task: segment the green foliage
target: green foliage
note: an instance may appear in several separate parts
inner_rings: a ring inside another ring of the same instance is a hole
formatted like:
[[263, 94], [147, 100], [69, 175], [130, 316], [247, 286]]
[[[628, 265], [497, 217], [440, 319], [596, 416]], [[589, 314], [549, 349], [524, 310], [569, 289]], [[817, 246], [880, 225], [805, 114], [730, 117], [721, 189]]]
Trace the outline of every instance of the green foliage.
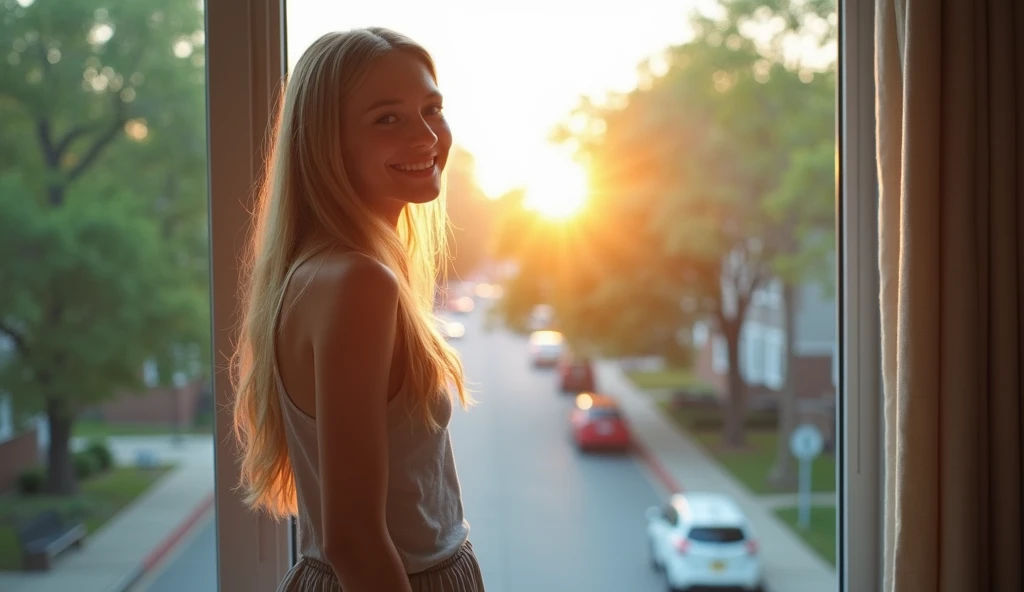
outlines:
[[85, 451], [94, 457], [99, 471], [105, 471], [109, 469], [113, 466], [114, 457], [112, 451], [104, 439], [95, 439], [90, 441]]
[[[53, 429], [55, 421], [70, 422], [82, 410], [129, 388], [139, 387], [145, 361], [156, 360], [161, 382], [170, 383], [177, 374], [191, 379], [208, 373], [209, 329], [203, 14], [199, 3], [189, 0], [156, 3], [148, 0], [77, 0], [24, 2], [0, 0], [0, 39], [7, 50], [0, 67], [0, 209], [0, 335], [14, 344], [12, 354], [0, 362], [0, 390], [12, 393], [19, 414], [47, 411], [57, 448], [68, 429]], [[70, 475], [49, 474], [51, 488], [65, 493], [74, 490]]]
[[0, 208], [5, 212], [0, 227], [0, 329], [15, 341], [15, 353], [0, 375], [0, 387], [15, 394], [19, 411], [39, 411], [46, 399], [62, 399], [70, 412], [112, 396], [118, 387], [137, 386], [144, 359], [161, 359], [166, 382], [174, 371], [205, 373], [208, 327], [204, 77], [201, 12], [191, 0], [155, 4], [131, 0], [48, 2], [22, 3], [6, 0], [0, 30], [14, 50], [0, 65], [0, 116], [6, 123], [0, 139]]
[[87, 451], [82, 451], [74, 454], [74, 468], [76, 478], [81, 481], [87, 479], [100, 470], [96, 456]]
[[18, 475], [16, 491], [21, 495], [26, 496], [36, 495], [42, 492], [45, 479], [45, 471], [42, 466], [27, 468]]

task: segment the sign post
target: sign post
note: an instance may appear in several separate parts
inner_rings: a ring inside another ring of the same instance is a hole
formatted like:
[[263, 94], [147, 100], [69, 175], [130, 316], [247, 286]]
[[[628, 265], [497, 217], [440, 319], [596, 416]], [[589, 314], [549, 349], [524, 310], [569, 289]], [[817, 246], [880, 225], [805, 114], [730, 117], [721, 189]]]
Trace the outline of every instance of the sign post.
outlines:
[[812, 462], [822, 451], [824, 447], [824, 441], [820, 430], [812, 424], [801, 424], [794, 429], [790, 436], [790, 451], [799, 462], [799, 493], [798, 526], [803, 529], [807, 529], [810, 523], [811, 489], [811, 476]]

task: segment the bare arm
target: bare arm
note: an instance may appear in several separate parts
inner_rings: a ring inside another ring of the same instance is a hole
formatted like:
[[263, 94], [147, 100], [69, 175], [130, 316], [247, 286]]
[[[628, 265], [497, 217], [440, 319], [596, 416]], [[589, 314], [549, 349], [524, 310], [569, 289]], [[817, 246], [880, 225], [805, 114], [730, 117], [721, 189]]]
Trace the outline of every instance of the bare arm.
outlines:
[[313, 345], [325, 558], [334, 570], [345, 592], [407, 592], [411, 589], [401, 561], [388, 532], [385, 514], [388, 480], [388, 447], [386, 417], [388, 398], [388, 385], [395, 341], [398, 294], [397, 280], [391, 272], [375, 261], [359, 256], [351, 256], [336, 269], [324, 270], [323, 290], [317, 290], [317, 309], [325, 311], [313, 330]]

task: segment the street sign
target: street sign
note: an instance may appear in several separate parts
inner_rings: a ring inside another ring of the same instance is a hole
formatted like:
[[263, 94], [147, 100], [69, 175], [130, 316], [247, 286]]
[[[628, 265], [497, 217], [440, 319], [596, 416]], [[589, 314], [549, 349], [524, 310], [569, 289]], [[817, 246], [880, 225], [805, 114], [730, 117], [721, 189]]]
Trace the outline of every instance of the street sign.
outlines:
[[790, 435], [790, 452], [799, 460], [799, 494], [798, 525], [803, 529], [809, 528], [810, 520], [811, 471], [813, 459], [820, 455], [824, 448], [824, 439], [819, 429], [811, 424], [803, 424], [796, 427]]
[[790, 449], [794, 457], [800, 460], [811, 460], [821, 454], [824, 448], [824, 439], [819, 429], [815, 426], [811, 424], [802, 424], [792, 431], [790, 439]]

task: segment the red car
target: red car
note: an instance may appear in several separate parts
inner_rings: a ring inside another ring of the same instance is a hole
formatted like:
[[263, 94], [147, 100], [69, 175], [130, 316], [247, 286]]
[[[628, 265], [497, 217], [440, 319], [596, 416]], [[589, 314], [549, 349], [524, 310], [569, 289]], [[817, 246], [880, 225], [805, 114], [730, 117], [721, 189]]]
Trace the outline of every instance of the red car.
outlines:
[[568, 355], [563, 357], [558, 366], [560, 391], [569, 393], [591, 392], [596, 390], [593, 367], [590, 360], [586, 358]]
[[576, 396], [575, 406], [571, 412], [570, 419], [572, 435], [579, 450], [601, 449], [616, 450], [627, 450], [631, 445], [632, 440], [628, 426], [616, 401], [610, 397], [592, 393], [582, 393]]

